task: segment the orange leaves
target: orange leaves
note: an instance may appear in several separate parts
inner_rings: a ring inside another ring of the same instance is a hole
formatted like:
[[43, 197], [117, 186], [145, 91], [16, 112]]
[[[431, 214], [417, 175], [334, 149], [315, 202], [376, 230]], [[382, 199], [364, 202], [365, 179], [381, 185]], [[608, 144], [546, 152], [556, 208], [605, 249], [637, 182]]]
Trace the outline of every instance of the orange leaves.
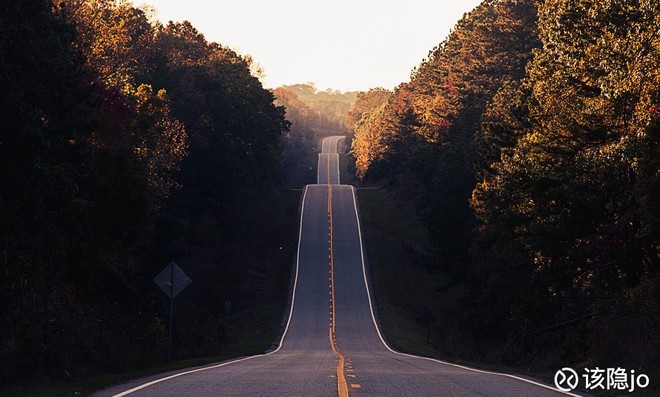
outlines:
[[[548, 132], [557, 131], [558, 135], [570, 135], [577, 144], [598, 144], [636, 133], [647, 125], [650, 117], [648, 110], [657, 95], [657, 71], [660, 67], [660, 58], [658, 54], [658, 27], [657, 19], [660, 13], [657, 3], [642, 0], [634, 7], [624, 0], [615, 0], [604, 2], [577, 2], [561, 0], [546, 2], [540, 7], [542, 16], [539, 26], [545, 46], [529, 69], [536, 85], [534, 95], [538, 102], [553, 106], [544, 113]], [[582, 128], [585, 133], [577, 133]]]
[[443, 135], [447, 133], [452, 122], [457, 116], [460, 105], [457, 101], [457, 92], [450, 83], [446, 83], [443, 88], [433, 95], [416, 95], [412, 101], [412, 108], [419, 123], [414, 132], [420, 136], [428, 143], [438, 143]]
[[136, 75], [142, 75], [146, 72], [145, 67], [152, 51], [154, 28], [149, 22], [144, 12], [133, 7], [131, 3], [124, 1], [115, 2], [106, 0], [82, 0], [68, 1], [60, 0], [58, 8], [65, 18], [69, 18], [76, 25], [77, 35], [74, 45], [84, 55], [86, 64], [97, 72], [103, 82], [129, 92], [134, 83]]
[[[454, 146], [467, 145], [458, 150], [466, 156], [472, 151], [468, 146], [489, 100], [506, 81], [523, 78], [527, 61], [532, 57], [532, 49], [539, 45], [536, 35], [536, 10], [533, 1], [495, 1], [484, 2], [463, 18], [444, 42], [431, 51], [428, 58], [411, 74], [411, 81], [398, 87], [379, 116], [380, 122], [370, 121], [356, 126], [356, 139], [366, 139], [371, 134], [374, 140], [368, 146], [373, 154], [369, 156], [354, 150], [356, 157], [365, 156], [364, 165], [370, 164], [369, 159], [396, 157], [402, 153], [428, 153], [438, 147], [454, 140]], [[408, 161], [417, 163], [423, 160], [398, 158], [397, 161]], [[464, 158], [461, 162], [470, 163], [471, 159]], [[355, 147], [368, 147], [364, 143]], [[389, 141], [387, 145], [380, 143], [385, 140]]]
[[358, 93], [356, 101], [346, 115], [345, 122], [346, 127], [349, 131], [353, 131], [360, 120], [364, 115], [382, 104], [391, 96], [391, 92], [382, 88], [375, 88], [365, 92]]
[[660, 115], [660, 111], [657, 105], [650, 105], [648, 109], [648, 113], [652, 116], [650, 117], [656, 118]]
[[83, 56], [84, 67], [93, 72], [97, 80], [93, 85], [101, 104], [95, 117], [97, 124], [94, 130], [79, 138], [98, 150], [120, 155], [131, 153], [137, 172], [146, 177], [153, 210], [157, 209], [160, 204], [177, 185], [173, 176], [187, 152], [187, 133], [184, 125], [173, 117], [165, 90], [154, 91], [152, 86], [142, 82], [152, 79], [150, 75], [155, 68], [156, 36], [156, 26], [152, 25], [144, 12], [126, 1], [92, 0], [61, 0], [56, 7], [61, 17], [69, 20], [77, 30], [74, 45]]
[[387, 114], [385, 113], [392, 110], [389, 104], [393, 94], [389, 91], [381, 88], [377, 88], [366, 92], [362, 92], [358, 94], [356, 101], [346, 116], [346, 126], [353, 135], [351, 152], [355, 159], [356, 171], [356, 175], [362, 182], [372, 162], [383, 155], [386, 151], [384, 141], [388, 130], [386, 126]]
[[387, 141], [396, 130], [388, 121], [386, 117], [387, 108], [387, 103], [384, 103], [379, 106], [374, 108], [369, 111], [364, 113], [356, 125], [354, 131], [354, 137], [352, 142], [351, 153], [355, 157], [356, 165], [356, 176], [363, 181], [370, 166], [373, 161], [381, 158], [386, 152], [388, 148]]
[[[641, 205], [653, 178], [639, 184], [643, 177], [639, 172], [655, 162], [644, 151], [646, 134], [652, 130], [660, 84], [659, 74], [650, 71], [659, 68], [659, 51], [651, 43], [657, 41], [659, 5], [641, 0], [638, 7], [632, 7], [624, 0], [600, 1], [553, 0], [541, 3], [539, 29], [544, 48], [538, 50], [527, 69], [530, 75], [517, 93], [524, 95], [507, 102], [496, 96], [482, 129], [483, 141], [499, 144], [501, 152], [489, 152], [498, 162], [490, 165], [491, 173], [473, 190], [472, 205], [480, 223], [480, 230], [490, 230], [490, 234], [508, 235], [521, 242], [522, 254], [528, 258], [528, 264], [546, 275], [551, 274], [557, 279], [547, 281], [547, 288], [562, 294], [615, 294], [638, 281], [649, 258], [658, 256], [647, 242], [650, 236], [639, 225], [639, 218], [653, 225], [648, 209]], [[509, 148], [503, 150], [507, 141], [498, 142], [495, 134], [509, 138]]]
[[153, 206], [158, 207], [161, 201], [167, 198], [172, 190], [180, 186], [174, 177], [174, 173], [179, 170], [179, 165], [187, 155], [188, 143], [188, 135], [184, 125], [170, 114], [169, 101], [165, 90], [160, 90], [155, 95], [151, 86], [143, 84], [136, 89], [137, 113], [137, 123], [136, 128], [139, 132], [137, 136], [136, 149], [135, 153], [140, 161], [146, 166], [148, 185], [152, 191], [150, 197], [154, 200]]

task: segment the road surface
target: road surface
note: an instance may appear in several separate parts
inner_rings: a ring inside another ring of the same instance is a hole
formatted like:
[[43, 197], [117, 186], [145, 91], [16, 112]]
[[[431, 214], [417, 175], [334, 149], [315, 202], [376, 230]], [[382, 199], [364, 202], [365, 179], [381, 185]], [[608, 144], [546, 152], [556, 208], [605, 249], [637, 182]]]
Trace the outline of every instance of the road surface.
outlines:
[[342, 137], [330, 137], [323, 141], [318, 167], [318, 184], [306, 186], [303, 194], [292, 308], [279, 348], [275, 352], [167, 375], [161, 375], [97, 392], [98, 397], [111, 396], [153, 397], [180, 396], [399, 396], [558, 396], [571, 394], [558, 392], [551, 387], [513, 376], [486, 372], [392, 351], [383, 341], [375, 322], [364, 263], [364, 256], [354, 188], [340, 183], [337, 146]]

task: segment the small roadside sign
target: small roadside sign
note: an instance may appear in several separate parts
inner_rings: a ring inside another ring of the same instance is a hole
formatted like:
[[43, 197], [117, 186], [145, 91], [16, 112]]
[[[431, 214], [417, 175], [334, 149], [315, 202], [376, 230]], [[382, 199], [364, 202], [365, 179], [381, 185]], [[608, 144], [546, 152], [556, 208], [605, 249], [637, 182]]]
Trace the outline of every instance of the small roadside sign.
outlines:
[[191, 283], [191, 280], [173, 260], [169, 265], [164, 268], [154, 279], [154, 282], [172, 299], [176, 296]]
[[154, 282], [167, 294], [170, 299], [169, 328], [168, 361], [172, 362], [173, 327], [173, 319], [174, 315], [173, 306], [174, 298], [191, 283], [191, 280], [176, 263], [173, 261], [168, 265], [154, 278]]

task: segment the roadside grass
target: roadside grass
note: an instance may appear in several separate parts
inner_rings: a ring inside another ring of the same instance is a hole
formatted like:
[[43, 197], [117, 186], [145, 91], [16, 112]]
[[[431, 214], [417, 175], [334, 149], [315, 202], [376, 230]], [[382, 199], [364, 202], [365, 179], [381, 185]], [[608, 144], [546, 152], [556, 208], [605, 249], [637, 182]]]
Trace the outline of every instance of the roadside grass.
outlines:
[[[416, 212], [414, 204], [399, 199], [394, 191], [384, 187], [370, 186], [356, 189], [369, 272], [380, 329], [390, 347], [404, 353], [433, 358], [452, 363], [487, 370], [506, 373], [521, 373], [526, 371], [522, 368], [511, 369], [498, 363], [469, 361], [455, 357], [451, 351], [464, 351], [470, 347], [461, 345], [464, 339], [457, 334], [457, 320], [463, 307], [462, 300], [468, 293], [466, 284], [457, 284], [447, 289], [438, 289], [442, 285], [446, 285], [448, 280], [442, 275], [432, 270], [431, 263], [433, 256], [424, 225]], [[554, 374], [535, 372], [526, 375], [550, 383]]]
[[[259, 260], [250, 263], [250, 268], [246, 269], [244, 290], [251, 291], [246, 303], [236, 306], [235, 312], [225, 318], [223, 326], [229, 325], [231, 332], [228, 341], [217, 355], [191, 359], [179, 360], [123, 373], [109, 374], [71, 381], [53, 381], [45, 378], [22, 381], [12, 385], [0, 385], [0, 397], [67, 396], [87, 396], [107, 387], [156, 374], [215, 363], [241, 357], [259, 354], [272, 350], [278, 343], [282, 333], [288, 301], [290, 279], [297, 238], [298, 212], [301, 196], [300, 190], [282, 190], [277, 196], [277, 201], [272, 203], [272, 211], [280, 215], [271, 217], [259, 230], [255, 230], [255, 235], [263, 239], [268, 236], [278, 236], [273, 247], [260, 247]], [[190, 264], [182, 263], [182, 266], [194, 280], [192, 285], [208, 282], [192, 275], [196, 269], [188, 268]], [[193, 291], [184, 291], [181, 295], [181, 303], [180, 307], [184, 306], [182, 299], [193, 299]], [[224, 302], [209, 302], [208, 305], [222, 307]], [[197, 267], [206, 267], [207, 264], [198, 263]], [[175, 300], [175, 320], [177, 304]]]
[[349, 171], [348, 166], [348, 154], [341, 152], [339, 153], [340, 171], [340, 180], [341, 184], [357, 186], [358, 182], [357, 178]]
[[[403, 352], [419, 355], [438, 357], [437, 346], [433, 346], [432, 341], [438, 339], [436, 333], [446, 331], [453, 328], [453, 319], [460, 308], [459, 301], [465, 292], [463, 286], [457, 286], [443, 293], [437, 291], [438, 286], [446, 281], [444, 277], [431, 270], [430, 263], [432, 259], [431, 247], [424, 227], [416, 212], [413, 204], [398, 200], [392, 192], [385, 188], [358, 189], [358, 196], [370, 274], [373, 286], [379, 320], [388, 343], [394, 348]], [[434, 324], [432, 318], [441, 317], [446, 321], [441, 324]]]
[[240, 351], [248, 350], [249, 354], [260, 353], [278, 343], [284, 328], [285, 314], [289, 300], [291, 275], [297, 247], [299, 216], [298, 217], [302, 195], [300, 190], [282, 190], [279, 196], [279, 201], [272, 206], [279, 205], [279, 216], [275, 217], [268, 223], [263, 225], [259, 233], [263, 242], [270, 245], [257, 263], [255, 263], [247, 277], [248, 282], [244, 288], [249, 291], [253, 291], [254, 297], [253, 304], [241, 312], [230, 316], [233, 331], [242, 335], [242, 340], [235, 343], [230, 343], [228, 347]]
[[383, 187], [370, 186], [357, 189], [358, 201], [369, 272], [381, 332], [389, 345], [397, 351], [415, 355], [435, 358], [445, 361], [487, 370], [513, 372], [501, 364], [469, 361], [456, 358], [446, 352], [466, 349], [457, 334], [457, 319], [463, 308], [462, 300], [468, 293], [465, 283], [455, 284], [448, 288], [438, 288], [448, 283], [447, 277], [433, 270], [432, 264], [433, 258], [432, 248], [422, 221], [417, 214], [413, 203], [400, 199], [393, 190]]
[[305, 185], [316, 183], [317, 173], [317, 167], [318, 153], [310, 148], [304, 151], [298, 163], [288, 169], [285, 176], [283, 174], [283, 180], [285, 187], [293, 189], [302, 189]]
[[[457, 285], [447, 290], [438, 290], [438, 286], [445, 284], [447, 280], [441, 275], [434, 272], [427, 266], [431, 253], [431, 247], [421, 220], [417, 215], [413, 204], [399, 199], [394, 191], [384, 187], [370, 186], [357, 189], [360, 217], [373, 296], [380, 328], [388, 344], [397, 351], [415, 355], [429, 357], [484, 370], [520, 375], [552, 385], [556, 370], [550, 369], [511, 368], [496, 362], [479, 362], [457, 359], [446, 351], [466, 349], [457, 335], [456, 319], [463, 307], [461, 300], [467, 293], [466, 285]], [[634, 393], [598, 390], [596, 395], [611, 396], [636, 395], [642, 397], [660, 395], [660, 388], [654, 380], [658, 378], [658, 370], [645, 371], [652, 383], [646, 389], [636, 389]], [[429, 322], [431, 316], [441, 320]], [[592, 395], [593, 391], [577, 390]]]
[[[399, 199], [394, 191], [385, 187], [370, 186], [356, 189], [369, 272], [379, 324], [384, 337], [389, 345], [397, 351], [420, 356], [430, 357], [457, 364], [501, 372], [521, 372], [525, 369], [513, 370], [497, 363], [468, 361], [454, 357], [446, 351], [466, 350], [457, 334], [457, 319], [463, 308], [462, 300], [468, 293], [466, 284], [455, 284], [448, 288], [438, 288], [447, 284], [447, 278], [432, 269], [433, 256], [425, 227], [416, 212], [414, 204]], [[544, 374], [537, 374], [533, 376], [547, 378]]]

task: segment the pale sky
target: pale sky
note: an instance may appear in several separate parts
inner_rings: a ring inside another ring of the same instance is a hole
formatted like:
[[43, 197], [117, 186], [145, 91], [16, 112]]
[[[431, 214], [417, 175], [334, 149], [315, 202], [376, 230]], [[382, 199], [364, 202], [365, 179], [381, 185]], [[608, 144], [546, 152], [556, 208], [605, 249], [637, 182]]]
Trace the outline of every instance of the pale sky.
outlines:
[[149, 4], [156, 8], [158, 19], [164, 22], [189, 20], [207, 39], [229, 47], [244, 55], [251, 55], [266, 73], [262, 81], [267, 88], [274, 88], [284, 84], [314, 82], [320, 90], [330, 88], [345, 91], [363, 91], [375, 87], [392, 88], [409, 79], [410, 71], [427, 57], [429, 51], [444, 40], [451, 29], [460, 18], [479, 4], [481, 0], [448, 1], [444, 0], [323, 0], [133, 0], [136, 5]]

